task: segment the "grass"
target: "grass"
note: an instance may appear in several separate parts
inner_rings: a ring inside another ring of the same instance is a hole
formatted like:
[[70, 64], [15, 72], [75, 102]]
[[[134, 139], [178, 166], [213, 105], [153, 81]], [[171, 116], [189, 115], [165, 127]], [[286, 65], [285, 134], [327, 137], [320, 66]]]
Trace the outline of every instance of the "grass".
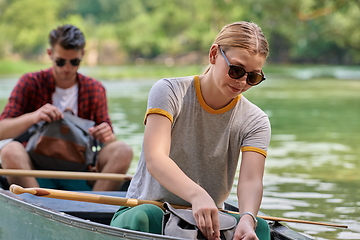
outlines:
[[31, 62], [20, 60], [21, 61], [8, 60], [0, 59], [0, 75], [16, 75], [23, 74], [27, 72], [37, 71], [37, 70], [46, 68], [46, 67], [50, 66], [44, 63], [35, 62]]

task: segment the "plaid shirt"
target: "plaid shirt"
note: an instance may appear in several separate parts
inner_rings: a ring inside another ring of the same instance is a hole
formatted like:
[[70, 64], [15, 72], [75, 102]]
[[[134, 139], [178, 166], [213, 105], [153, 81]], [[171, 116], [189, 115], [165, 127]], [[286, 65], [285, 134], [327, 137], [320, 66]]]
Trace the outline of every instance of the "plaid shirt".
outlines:
[[[0, 117], [0, 120], [6, 118], [14, 118], [24, 114], [36, 111], [38, 109], [47, 103], [52, 104], [52, 96], [55, 91], [55, 81], [52, 72], [52, 68], [46, 70], [27, 74], [21, 77], [11, 94], [8, 102], [3, 112]], [[108, 113], [106, 91], [100, 82], [78, 73], [77, 79], [79, 84], [78, 101], [78, 116], [85, 119], [93, 120], [97, 125], [103, 122], [111, 123]]]

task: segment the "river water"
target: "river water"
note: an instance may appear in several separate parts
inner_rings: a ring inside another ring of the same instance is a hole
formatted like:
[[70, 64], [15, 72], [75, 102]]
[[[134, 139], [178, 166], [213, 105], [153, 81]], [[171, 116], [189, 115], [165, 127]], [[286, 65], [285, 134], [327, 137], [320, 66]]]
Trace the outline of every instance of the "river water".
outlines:
[[[244, 94], [248, 99], [256, 104], [268, 114], [272, 125], [272, 139], [266, 162], [266, 168], [264, 178], [264, 196], [260, 210], [271, 216], [348, 225], [347, 229], [295, 223], [284, 223], [291, 228], [320, 240], [327, 239], [360, 239], [360, 80], [360, 71], [346, 68], [328, 68], [324, 71], [333, 73], [331, 77], [321, 78], [316, 75], [320, 68], [312, 69], [302, 70], [287, 69], [294, 75], [301, 73], [298, 77], [290, 77], [273, 73], [267, 74], [267, 80], [258, 86], [254, 87]], [[144, 127], [143, 122], [149, 88], [158, 79], [122, 79], [112, 80], [100, 79], [107, 89], [110, 113], [113, 123], [115, 132], [118, 137], [132, 146], [136, 154], [129, 173], [134, 174], [141, 147]], [[10, 92], [17, 80], [16, 76], [0, 78], [0, 108], [2, 109]], [[234, 186], [231, 198], [236, 199]]]

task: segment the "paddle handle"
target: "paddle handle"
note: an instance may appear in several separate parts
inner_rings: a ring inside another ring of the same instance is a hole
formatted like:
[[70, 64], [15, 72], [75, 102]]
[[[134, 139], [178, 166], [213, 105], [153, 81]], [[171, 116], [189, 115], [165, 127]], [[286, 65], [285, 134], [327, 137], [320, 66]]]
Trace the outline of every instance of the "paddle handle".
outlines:
[[22, 176], [43, 178], [64, 179], [99, 180], [125, 181], [131, 180], [132, 176], [124, 174], [109, 173], [89, 172], [85, 172], [63, 171], [57, 171], [37, 170], [33, 170], [13, 169], [0, 169], [0, 175], [11, 176]]
[[[20, 194], [27, 193], [42, 197], [54, 198], [61, 199], [79, 201], [96, 203], [132, 207], [143, 204], [152, 204], [158, 206], [164, 210], [163, 203], [155, 201], [134, 199], [93, 194], [77, 192], [66, 191], [50, 189], [38, 188], [23, 188], [20, 186], [13, 184], [10, 187], [10, 191], [15, 194]], [[345, 228], [349, 227], [345, 225], [309, 221], [294, 219], [283, 218], [267, 216], [258, 215], [261, 219], [272, 221], [279, 221], [299, 223], [319, 225], [327, 226]], [[174, 208], [183, 209], [189, 208], [188, 206], [176, 205], [171, 204]], [[224, 210], [220, 210], [227, 213], [240, 214], [237, 212], [230, 211]]]
[[[20, 186], [13, 184], [10, 187], [10, 191], [15, 194], [19, 194], [28, 193], [36, 196], [43, 197], [60, 199], [87, 202], [105, 204], [113, 205], [130, 207], [134, 207], [143, 204], [150, 204], [158, 206], [164, 210], [163, 203], [155, 201], [135, 199], [110, 196], [78, 192], [64, 191], [60, 190], [40, 188], [23, 188]], [[188, 206], [172, 205], [174, 208], [178, 208], [182, 209], [189, 208]]]

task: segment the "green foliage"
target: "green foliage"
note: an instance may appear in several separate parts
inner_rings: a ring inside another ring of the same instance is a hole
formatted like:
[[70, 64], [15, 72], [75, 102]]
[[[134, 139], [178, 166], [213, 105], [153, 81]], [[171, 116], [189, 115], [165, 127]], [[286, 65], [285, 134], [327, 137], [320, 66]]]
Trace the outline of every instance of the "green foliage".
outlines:
[[213, 40], [221, 28], [226, 24], [236, 21], [246, 20], [255, 22], [262, 28], [270, 44], [270, 62], [296, 62], [356, 64], [360, 62], [360, 32], [356, 30], [360, 19], [360, 1], [332, 0], [310, 0], [296, 1], [280, 0], [276, 1], [258, 0], [245, 0], [241, 1], [231, 0], [198, 0], [185, 1], [181, 0], [124, 0], [120, 1], [106, 0], [0, 0], [0, 57], [10, 57], [17, 55], [28, 58], [43, 54], [47, 44], [47, 36], [50, 30], [60, 24], [69, 23], [76, 25], [85, 33], [88, 43], [87, 47], [98, 52], [98, 59], [105, 59], [113, 63], [121, 63], [118, 59], [133, 61], [138, 58], [152, 59], [159, 56], [174, 57], [193, 52], [205, 56]]
[[53, 28], [56, 22], [56, 17], [58, 14], [58, 10], [60, 6], [59, 1], [53, 0], [44, 1], [40, 4], [38, 0], [16, 0], [11, 2], [1, 16], [0, 31], [3, 35], [1, 43], [8, 47], [7, 51], [16, 52], [21, 52], [25, 57], [35, 53], [41, 53], [46, 45], [47, 41], [47, 36], [51, 28]]

